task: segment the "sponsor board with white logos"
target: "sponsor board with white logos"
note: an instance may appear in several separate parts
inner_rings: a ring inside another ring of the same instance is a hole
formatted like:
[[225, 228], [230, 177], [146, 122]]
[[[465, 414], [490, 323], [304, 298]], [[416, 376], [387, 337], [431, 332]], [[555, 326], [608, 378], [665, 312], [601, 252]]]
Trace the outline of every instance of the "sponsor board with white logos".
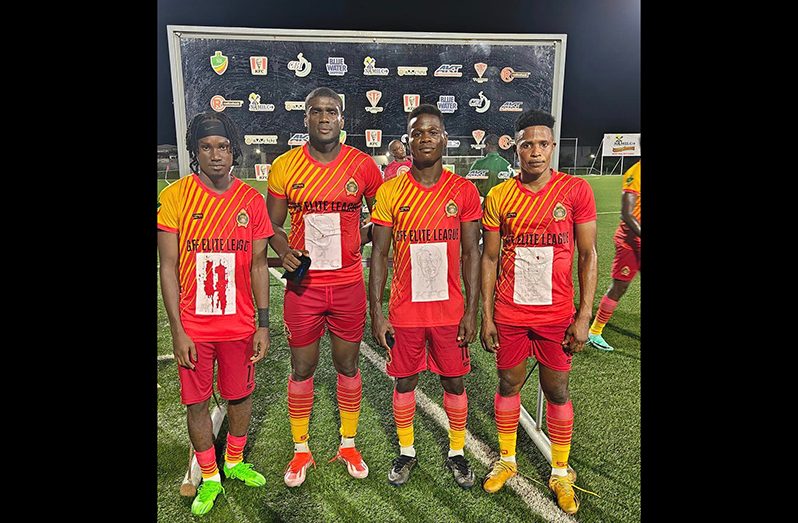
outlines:
[[246, 145], [267, 144], [272, 145], [277, 144], [278, 139], [278, 135], [244, 135], [244, 141]]

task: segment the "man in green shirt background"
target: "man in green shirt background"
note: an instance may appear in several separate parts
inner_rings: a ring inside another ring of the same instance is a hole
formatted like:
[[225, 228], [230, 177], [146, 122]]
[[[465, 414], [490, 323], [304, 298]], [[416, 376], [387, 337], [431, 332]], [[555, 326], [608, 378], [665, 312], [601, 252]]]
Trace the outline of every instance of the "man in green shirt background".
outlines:
[[473, 163], [470, 168], [466, 178], [471, 179], [475, 184], [483, 201], [489, 190], [499, 183], [513, 176], [514, 172], [510, 163], [498, 153], [498, 145], [499, 139], [497, 135], [493, 134], [488, 134], [484, 140], [486, 155]]

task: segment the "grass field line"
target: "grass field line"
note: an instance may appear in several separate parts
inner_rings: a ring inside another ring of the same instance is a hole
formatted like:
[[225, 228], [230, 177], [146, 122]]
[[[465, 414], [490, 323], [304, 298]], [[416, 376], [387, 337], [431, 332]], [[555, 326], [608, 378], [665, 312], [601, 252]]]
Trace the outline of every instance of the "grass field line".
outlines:
[[[515, 476], [505, 484], [516, 492], [532, 511], [550, 521], [572, 522], [576, 520], [564, 514], [552, 500], [542, 494], [531, 482], [520, 476]], [[420, 389], [416, 387], [416, 404], [442, 428], [448, 432], [448, 418], [443, 408], [431, 400]], [[491, 451], [488, 445], [472, 435], [470, 431], [466, 430], [466, 448], [488, 469], [494, 460], [490, 457]], [[372, 347], [361, 341], [360, 348], [365, 357], [386, 376], [386, 360], [376, 353]], [[284, 285], [286, 284], [280, 272], [270, 267], [269, 271]]]
[[157, 361], [161, 361], [170, 360], [174, 359], [174, 354], [167, 354], [163, 355], [158, 355], [157, 357]]
[[614, 214], [618, 214], [621, 212], [619, 211], [609, 211], [605, 212], [598, 212], [595, 214], [600, 215]]

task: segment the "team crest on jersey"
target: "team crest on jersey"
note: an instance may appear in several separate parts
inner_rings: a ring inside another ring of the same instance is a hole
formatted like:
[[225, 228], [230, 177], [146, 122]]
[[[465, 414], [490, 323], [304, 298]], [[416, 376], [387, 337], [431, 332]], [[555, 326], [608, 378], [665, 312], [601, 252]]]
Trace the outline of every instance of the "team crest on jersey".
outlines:
[[353, 196], [357, 194], [359, 187], [355, 179], [351, 177], [348, 180], [345, 185], [346, 194], [349, 195], [353, 195]]
[[447, 202], [447, 203], [445, 207], [445, 212], [447, 217], [452, 217], [457, 215], [458, 211], [458, 207], [455, 202], [451, 199]]
[[249, 217], [247, 212], [246, 209], [241, 209], [241, 210], [236, 217], [236, 220], [237, 226], [242, 227], [247, 227], [249, 222]]
[[623, 276], [628, 276], [630, 273], [631, 272], [629, 266], [623, 266], [620, 272]]
[[397, 175], [397, 177], [410, 171], [410, 167], [406, 165], [401, 165], [397, 170], [396, 177]]
[[565, 206], [559, 201], [555, 206], [553, 212], [553, 217], [555, 221], [560, 221], [566, 218], [567, 212]]

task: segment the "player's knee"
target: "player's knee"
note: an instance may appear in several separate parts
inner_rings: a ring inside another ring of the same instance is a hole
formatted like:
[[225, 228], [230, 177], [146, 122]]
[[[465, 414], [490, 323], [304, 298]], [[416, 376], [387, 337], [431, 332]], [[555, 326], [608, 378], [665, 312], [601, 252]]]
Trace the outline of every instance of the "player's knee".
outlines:
[[440, 378], [442, 386], [445, 391], [450, 394], [458, 395], [462, 395], [464, 391], [464, 381], [462, 377], [447, 377], [441, 376]]
[[396, 388], [397, 392], [401, 393], [405, 393], [413, 391], [416, 387], [418, 382], [418, 374], [416, 374], [408, 377], [398, 378], [396, 382]]
[[208, 410], [209, 400], [206, 400], [201, 402], [187, 405], [187, 414], [191, 417], [207, 414]]
[[500, 396], [507, 397], [513, 396], [519, 393], [523, 382], [519, 382], [511, 377], [500, 377], [499, 384], [499, 392]]
[[353, 377], [357, 374], [358, 368], [358, 362], [357, 358], [349, 358], [345, 360], [333, 360], [334, 366], [337, 372], [344, 375], [348, 377]]
[[292, 373], [292, 379], [295, 381], [304, 381], [311, 378], [314, 374], [316, 369], [316, 364], [309, 365], [305, 365], [298, 363], [294, 365]]
[[614, 301], [618, 301], [624, 294], [629, 286], [629, 282], [625, 282], [620, 280], [614, 280], [608, 292], [608, 297]]
[[544, 391], [547, 402], [558, 405], [563, 405], [568, 402], [569, 398], [568, 390], [564, 388], [565, 389], [558, 389], [548, 392]]

